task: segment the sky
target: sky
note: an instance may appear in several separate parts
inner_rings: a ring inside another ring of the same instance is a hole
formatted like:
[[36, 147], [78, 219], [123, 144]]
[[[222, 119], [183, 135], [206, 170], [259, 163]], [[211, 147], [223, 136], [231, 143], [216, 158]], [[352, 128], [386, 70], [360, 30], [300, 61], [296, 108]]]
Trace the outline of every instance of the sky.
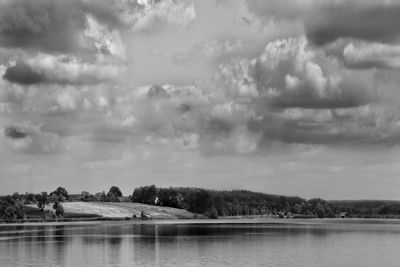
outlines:
[[400, 199], [400, 75], [400, 2], [393, 0], [186, 0], [35, 0], [0, 0], [0, 193], [52, 191], [61, 185], [71, 193], [104, 191], [113, 185], [119, 186], [125, 195], [132, 194], [134, 187], [153, 184], [160, 186], [191, 186], [214, 189], [242, 189], [275, 194], [295, 195], [306, 198], [343, 199]]

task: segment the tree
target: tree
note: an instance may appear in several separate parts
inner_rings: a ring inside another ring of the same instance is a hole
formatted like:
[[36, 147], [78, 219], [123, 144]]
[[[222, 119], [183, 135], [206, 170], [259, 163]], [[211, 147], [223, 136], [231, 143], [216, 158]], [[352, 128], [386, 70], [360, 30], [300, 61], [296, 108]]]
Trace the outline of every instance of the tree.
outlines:
[[23, 204], [23, 200], [18, 200], [20, 201], [16, 202], [14, 209], [15, 214], [18, 220], [19, 219], [24, 219], [25, 215], [25, 209]]
[[323, 204], [319, 203], [318, 202], [315, 208], [315, 211], [316, 215], [320, 218], [324, 218], [325, 216], [325, 209]]
[[98, 199], [102, 202], [107, 202], [107, 197], [105, 191], [104, 191], [100, 193], [100, 198]]
[[212, 207], [208, 209], [206, 213], [206, 216], [210, 219], [218, 219], [218, 214], [217, 210], [214, 206], [210, 206]]
[[32, 193], [26, 193], [25, 199], [25, 203], [30, 204], [37, 203], [37, 200], [34, 194]]
[[172, 188], [167, 188], [165, 189], [160, 189], [158, 193], [158, 197], [159, 203], [161, 206], [165, 206], [177, 208], [182, 208], [183, 202], [183, 196], [176, 190]]
[[59, 187], [49, 195], [54, 195], [58, 197], [59, 201], [63, 202], [67, 200], [69, 200], [69, 195], [66, 189], [62, 187]]
[[203, 214], [204, 213], [206, 212], [209, 207], [210, 197], [210, 193], [203, 189], [200, 189], [192, 194], [192, 198], [190, 202], [189, 211], [190, 211]]
[[112, 186], [109, 191], [109, 193], [113, 193], [116, 197], [122, 197], [122, 193], [120, 189], [116, 186]]
[[15, 220], [16, 219], [15, 208], [12, 206], [8, 206], [5, 211], [3, 217], [7, 222], [10, 222]]
[[293, 210], [295, 214], [301, 214], [302, 212], [302, 208], [301, 204], [296, 203], [294, 206]]
[[120, 202], [119, 199], [115, 193], [114, 193], [110, 191], [110, 192], [107, 193], [106, 198], [106, 202]]
[[42, 193], [36, 196], [36, 198], [38, 201], [38, 207], [43, 213], [45, 206], [45, 205], [49, 203], [49, 197], [47, 193], [48, 192], [42, 192]]
[[55, 211], [56, 216], [61, 217], [65, 216], [64, 215], [64, 209], [62, 205], [59, 201], [55, 201], [53, 207], [53, 208]]
[[79, 198], [80, 201], [89, 202], [93, 201], [97, 201], [98, 199], [93, 195], [86, 191], [82, 191]]
[[15, 200], [19, 200], [20, 198], [20, 196], [18, 192], [14, 192], [16, 193], [13, 193], [12, 198]]
[[150, 186], [147, 186], [136, 188], [135, 189], [132, 196], [132, 201], [134, 202], [150, 204], [154, 205], [156, 200], [158, 191], [154, 184]]
[[132, 194], [131, 201], [132, 199], [132, 202], [140, 203], [144, 203], [141, 201], [143, 200], [142, 193], [142, 187], [137, 187], [139, 188], [135, 188]]

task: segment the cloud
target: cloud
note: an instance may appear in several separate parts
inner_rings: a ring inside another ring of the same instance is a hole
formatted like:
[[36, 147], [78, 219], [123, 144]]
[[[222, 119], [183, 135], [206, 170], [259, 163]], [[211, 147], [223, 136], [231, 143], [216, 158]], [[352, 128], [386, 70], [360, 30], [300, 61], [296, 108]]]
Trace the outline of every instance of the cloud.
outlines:
[[[2, 67], [4, 89], [0, 96], [10, 112], [9, 118], [12, 122], [16, 114], [29, 118], [36, 124], [46, 123], [39, 137], [53, 132], [58, 140], [68, 137], [83, 136], [95, 142], [112, 143], [135, 142], [200, 151], [201, 155], [241, 154], [254, 153], [269, 142], [323, 144], [351, 143], [360, 140], [395, 138], [397, 117], [390, 120], [386, 108], [379, 117], [383, 123], [378, 123], [375, 111], [366, 112], [361, 107], [374, 110], [371, 106], [378, 102], [377, 89], [378, 77], [374, 70], [364, 70], [358, 65], [367, 60], [385, 58], [387, 66], [396, 67], [388, 58], [397, 52], [394, 46], [365, 43], [349, 39], [341, 46], [343, 59], [347, 66], [357, 70], [346, 69], [340, 61], [329, 56], [305, 37], [273, 38], [260, 48], [263, 38], [255, 46], [247, 36], [224, 36], [216, 40], [200, 42], [197, 46], [187, 42], [190, 59], [192, 54], [210, 61], [217, 66], [217, 71], [209, 70], [215, 77], [206, 77], [206, 82], [196, 82], [182, 85], [161, 83], [149, 85], [131, 86], [121, 81], [128, 67], [127, 63], [130, 46], [123, 37], [126, 33], [149, 38], [144, 32], [155, 34], [165, 23], [179, 28], [188, 25], [195, 17], [179, 22], [167, 18], [179, 10], [184, 14], [190, 14], [195, 5], [182, 2], [150, 2], [120, 1], [109, 12], [122, 12], [121, 19], [116, 19], [103, 8], [95, 9], [82, 2], [84, 27], [78, 29], [93, 47], [90, 58], [67, 52], [38, 52], [20, 51], [7, 59], [7, 65]], [[311, 7], [311, 3], [298, 1], [293, 6], [303, 6], [300, 13]], [[376, 128], [387, 129], [387, 137], [378, 137]], [[18, 126], [22, 133], [26, 133], [25, 144], [34, 135]], [[284, 12], [283, 6], [277, 3], [270, 6]], [[314, 8], [324, 10], [328, 5], [324, 2]], [[6, 136], [7, 142], [16, 141]], [[154, 75], [161, 69], [153, 69]]]
[[250, 11], [259, 16], [267, 18], [282, 19], [296, 19], [303, 18], [322, 3], [327, 2], [326, 0], [316, 2], [312, 0], [285, 0], [277, 1], [269, 0], [271, 1], [259, 0], [247, 0], [247, 5]]
[[21, 0], [11, 1], [5, 0], [0, 3], [0, 45], [7, 47], [16, 47], [37, 49], [48, 52], [72, 52], [77, 50], [84, 51], [90, 51], [92, 48], [86, 45], [81, 30], [85, 29], [85, 17], [77, 1], [53, 1], [45, 0], [33, 1]]
[[343, 57], [346, 65], [352, 68], [366, 69], [371, 68], [396, 69], [400, 69], [400, 45], [390, 45], [378, 43], [360, 42], [351, 42], [346, 45], [343, 51]]
[[352, 38], [361, 40], [390, 43], [399, 41], [400, 33], [399, 27], [400, 21], [398, 15], [400, 8], [398, 1], [388, 0], [365, 1], [361, 0], [345, 1], [347, 0], [320, 0], [322, 1], [302, 0], [265, 1], [259, 0], [247, 0], [247, 5], [250, 11], [254, 14], [265, 19], [296, 21], [304, 24], [307, 37], [310, 43], [320, 46], [334, 42], [341, 38]]
[[2, 142], [9, 148], [17, 152], [29, 154], [34, 154], [51, 153], [55, 152], [60, 151], [61, 147], [61, 143], [58, 135], [48, 132], [44, 132], [38, 127], [28, 122], [29, 123], [25, 123], [17, 125], [12, 125], [5, 127], [3, 131]]
[[98, 51], [98, 55], [102, 57], [106, 57], [110, 55], [122, 60], [126, 57], [126, 48], [124, 43], [121, 37], [119, 30], [115, 29], [109, 27], [109, 25], [100, 23], [94, 16], [90, 14], [86, 16], [87, 22], [86, 27], [84, 31], [84, 35], [88, 37], [93, 39], [94, 45]]
[[348, 2], [342, 2], [338, 5], [330, 6], [323, 8], [319, 14], [306, 21], [306, 27], [307, 37], [313, 44], [320, 45], [324, 45], [335, 41], [340, 38], [352, 38], [361, 40], [391, 43], [396, 42], [400, 40], [400, 29], [399, 31], [400, 20], [398, 14], [400, 11], [400, 7], [398, 3], [379, 1], [375, 3], [367, 3], [363, 4], [356, 0], [356, 3]]
[[104, 49], [120, 57], [124, 55], [119, 31], [153, 32], [167, 25], [178, 26], [185, 26], [195, 19], [195, 12], [193, 4], [187, 4], [183, 2], [161, 1], [127, 1], [121, 0], [112, 2], [106, 1], [79, 0], [65, 1], [39, 0], [35, 1], [23, 0], [1, 0], [0, 5], [0, 46], [11, 48], [15, 47], [54, 54], [58, 53], [80, 55], [84, 58], [97, 53], [99, 49]]
[[41, 83], [45, 81], [45, 78], [42, 72], [37, 70], [32, 69], [30, 66], [23, 62], [17, 62], [15, 65], [8, 67], [5, 73], [2, 77], [4, 79], [14, 83], [17, 83], [25, 85]]
[[52, 56], [54, 55], [39, 53], [37, 56], [23, 59], [23, 61], [19, 60], [15, 63], [11, 62], [4, 75], [3, 74], [3, 79], [7, 80], [14, 83], [25, 85], [44, 83], [71, 84], [97, 84], [103, 82], [108, 82], [116, 79], [121, 74], [123, 67], [106, 61], [97, 61], [93, 63], [84, 62], [78, 58], [70, 56], [62, 55]]
[[140, 8], [136, 8], [135, 12], [126, 15], [125, 18], [126, 22], [131, 25], [132, 30], [140, 32], [154, 32], [168, 25], [181, 27], [185, 27], [195, 19], [196, 15], [193, 3], [188, 5], [185, 1], [175, 1], [177, 2], [169, 1], [138, 1]]
[[28, 135], [21, 129], [20, 129], [17, 127], [10, 126], [10, 127], [5, 128], [4, 132], [5, 136], [6, 136], [13, 139], [22, 139], [26, 137]]
[[[390, 143], [400, 135], [396, 125], [400, 117], [391, 115], [394, 105], [388, 107], [385, 99], [377, 93], [385, 83], [374, 70], [350, 70], [345, 67], [336, 59], [326, 55], [325, 51], [309, 44], [306, 38], [290, 38], [286, 39], [278, 39], [267, 44], [263, 52], [258, 56], [252, 59], [233, 59], [231, 63], [221, 64], [217, 78], [218, 85], [225, 90], [225, 95], [236, 107], [240, 103], [245, 107], [239, 115], [224, 117], [224, 114], [232, 114], [232, 106], [227, 103], [215, 106], [212, 115], [223, 119], [222, 123], [233, 123], [234, 127], [229, 128], [215, 127], [216, 132], [228, 139], [232, 137], [234, 132], [244, 126], [246, 131], [261, 137], [255, 144], [258, 150], [271, 142], [338, 145], [347, 144]], [[247, 112], [252, 116], [243, 116]], [[219, 135], [214, 134], [216, 141]], [[221, 147], [224, 142], [218, 142]], [[385, 88], [390, 90], [387, 84]]]
[[219, 63], [230, 60], [236, 57], [243, 57], [254, 54], [260, 48], [260, 44], [255, 42], [254, 40], [234, 39], [223, 39], [221, 40], [215, 40], [207, 43], [197, 44], [195, 45], [187, 51], [175, 54], [172, 58], [173, 61], [178, 64], [183, 64], [200, 62], [206, 60]]
[[[280, 108], [291, 107], [318, 108], [334, 108], [360, 106], [374, 99], [373, 88], [369, 83], [362, 80], [354, 81], [354, 76], [364, 76], [359, 73], [349, 73], [340, 69], [335, 62], [331, 62], [326, 56], [311, 49], [305, 38], [290, 38], [281, 40], [276, 40], [267, 44], [262, 54], [251, 60], [234, 61], [232, 65], [221, 65], [219, 79], [227, 86], [228, 94], [239, 96], [263, 99], [263, 103], [268, 106]], [[366, 74], [364, 78], [370, 79]]]

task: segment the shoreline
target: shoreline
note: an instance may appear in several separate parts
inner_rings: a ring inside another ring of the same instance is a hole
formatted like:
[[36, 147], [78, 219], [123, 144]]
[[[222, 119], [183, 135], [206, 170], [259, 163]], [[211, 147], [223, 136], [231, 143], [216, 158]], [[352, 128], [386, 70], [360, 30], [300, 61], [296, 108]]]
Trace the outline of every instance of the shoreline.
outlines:
[[344, 219], [340, 218], [321, 218], [299, 219], [286, 219], [269, 217], [249, 218], [231, 218], [223, 217], [225, 218], [211, 219], [206, 218], [188, 219], [151, 219], [149, 220], [133, 219], [128, 220], [124, 218], [104, 218], [101, 220], [84, 220], [62, 221], [55, 221], [9, 222], [0, 222], [0, 227], [15, 226], [46, 226], [69, 225], [90, 225], [114, 223], [123, 224], [160, 224], [164, 225], [169, 224], [173, 225], [178, 224], [255, 224], [288, 225], [295, 224], [293, 225], [314, 224], [325, 224], [329, 223], [336, 224], [400, 224], [400, 219], [369, 218], [348, 218]]

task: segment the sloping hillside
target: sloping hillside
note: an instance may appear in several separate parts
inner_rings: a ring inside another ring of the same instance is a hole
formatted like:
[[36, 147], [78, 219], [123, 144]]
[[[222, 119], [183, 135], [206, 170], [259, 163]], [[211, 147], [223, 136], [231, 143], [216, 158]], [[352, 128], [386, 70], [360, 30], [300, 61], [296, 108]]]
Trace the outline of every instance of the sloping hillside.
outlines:
[[[146, 214], [155, 219], [177, 219], [175, 218], [184, 219], [193, 218], [194, 214], [189, 212], [185, 210], [166, 207], [156, 206], [144, 204], [136, 203], [127, 203], [105, 202], [66, 202], [62, 203], [65, 213], [96, 214], [105, 217], [131, 217], [135, 215], [140, 218], [141, 212], [142, 211]], [[52, 206], [47, 206], [46, 209], [52, 209]]]

